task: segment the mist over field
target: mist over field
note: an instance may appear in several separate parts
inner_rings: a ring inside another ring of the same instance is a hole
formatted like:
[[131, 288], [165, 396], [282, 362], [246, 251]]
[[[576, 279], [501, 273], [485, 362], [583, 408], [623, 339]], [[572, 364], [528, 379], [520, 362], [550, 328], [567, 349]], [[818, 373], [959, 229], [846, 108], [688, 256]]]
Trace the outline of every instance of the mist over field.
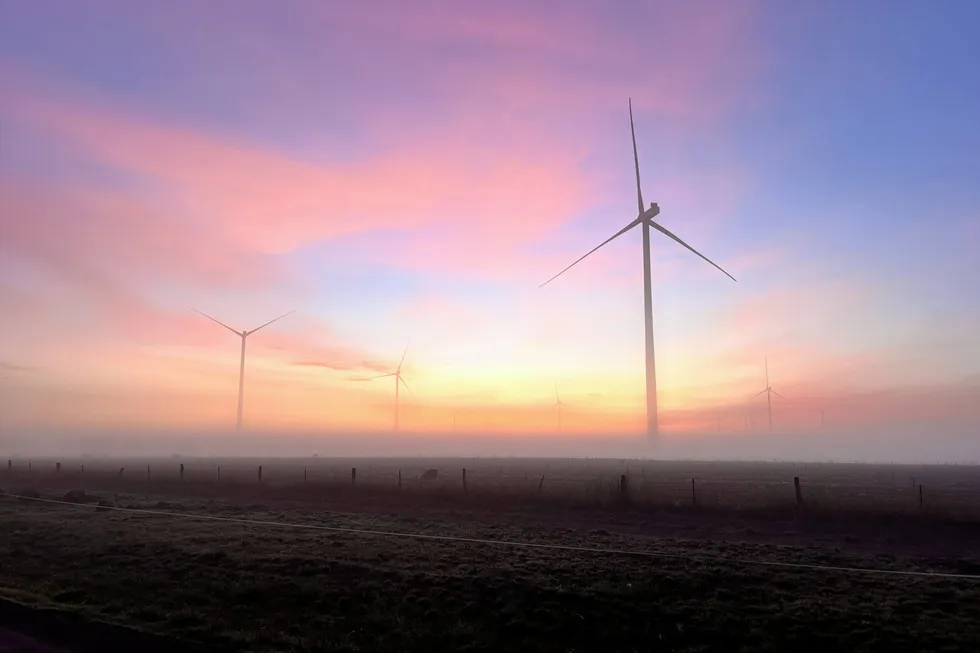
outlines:
[[835, 432], [809, 431], [761, 433], [729, 432], [689, 433], [663, 436], [655, 443], [635, 435], [599, 434], [567, 436], [534, 434], [527, 436], [472, 432], [452, 434], [341, 432], [257, 432], [114, 430], [60, 431], [27, 430], [0, 438], [0, 448], [11, 457], [158, 457], [162, 456], [207, 457], [431, 457], [477, 457], [604, 458], [786, 461], [906, 463], [973, 463], [980, 460], [980, 437], [974, 425], [928, 430], [928, 426], [912, 424], [902, 427]]

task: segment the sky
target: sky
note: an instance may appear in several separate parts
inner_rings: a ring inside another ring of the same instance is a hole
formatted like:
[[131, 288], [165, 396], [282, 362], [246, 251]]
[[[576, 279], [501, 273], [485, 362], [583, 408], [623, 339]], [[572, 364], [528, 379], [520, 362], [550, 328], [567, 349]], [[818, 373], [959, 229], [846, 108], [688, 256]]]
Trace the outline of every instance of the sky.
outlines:
[[[940, 432], [979, 450], [980, 446], [980, 125], [979, 4], [966, 0], [932, 4], [902, 0], [785, 2], [731, 0], [475, 2], [189, 0], [0, 0], [0, 431], [9, 437], [90, 431], [222, 432], [235, 426], [240, 339], [191, 310], [196, 308], [237, 329], [251, 329], [291, 309], [296, 312], [248, 338], [244, 425], [253, 432], [378, 434], [392, 430], [394, 389], [390, 373], [407, 347], [399, 422], [405, 434], [491, 435], [509, 443], [552, 437], [639, 437], [645, 425], [641, 234], [632, 230], [542, 289], [540, 284], [636, 217], [627, 100], [632, 99], [644, 197], [660, 204], [660, 222], [734, 275], [737, 284], [658, 233], [653, 237], [653, 293], [661, 429], [671, 437], [708, 433], [737, 441], [766, 431], [765, 371], [774, 387], [773, 423], [786, 442], [804, 447], [829, 434], [895, 433], [922, 446]], [[557, 425], [556, 388], [563, 402], [561, 430]]]

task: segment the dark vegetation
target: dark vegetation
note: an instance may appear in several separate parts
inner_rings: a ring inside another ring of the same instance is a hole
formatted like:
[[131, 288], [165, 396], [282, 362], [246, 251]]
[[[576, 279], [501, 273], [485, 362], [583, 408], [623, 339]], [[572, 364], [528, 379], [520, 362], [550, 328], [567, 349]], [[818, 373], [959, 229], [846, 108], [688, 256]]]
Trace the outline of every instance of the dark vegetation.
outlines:
[[[62, 629], [76, 653], [98, 638], [80, 624], [108, 624], [167, 638], [164, 649], [178, 652], [192, 644], [220, 651], [538, 650], [545, 651], [778, 651], [835, 647], [850, 651], [946, 651], [980, 649], [980, 580], [892, 576], [753, 565], [753, 561], [980, 574], [980, 475], [975, 468], [538, 460], [270, 461], [152, 460], [88, 461], [32, 462], [30, 473], [22, 461], [0, 478], [6, 492], [69, 501], [71, 506], [0, 497], [0, 595], [21, 605], [67, 611], [75, 621]], [[593, 547], [665, 554], [655, 557], [523, 548], [190, 519], [117, 511], [114, 507], [359, 529]], [[792, 477], [799, 476], [805, 505], [797, 507]], [[15, 626], [8, 618], [10, 607], [0, 610], [0, 625]], [[429, 468], [440, 470], [433, 481], [418, 478]], [[150, 651], [153, 642], [127, 648]]]

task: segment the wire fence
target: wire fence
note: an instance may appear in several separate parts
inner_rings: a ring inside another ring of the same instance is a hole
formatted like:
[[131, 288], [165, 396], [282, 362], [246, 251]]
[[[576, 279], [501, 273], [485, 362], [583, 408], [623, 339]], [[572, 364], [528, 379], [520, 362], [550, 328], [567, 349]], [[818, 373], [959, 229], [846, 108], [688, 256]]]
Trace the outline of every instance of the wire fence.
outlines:
[[924, 467], [851, 469], [846, 466], [772, 464], [750, 465], [611, 464], [543, 465], [502, 461], [470, 463], [471, 467], [428, 467], [418, 461], [346, 464], [326, 460], [290, 461], [112, 460], [7, 461], [6, 483], [25, 487], [39, 483], [96, 485], [119, 491], [213, 492], [218, 491], [284, 493], [296, 498], [349, 494], [420, 493], [473, 501], [564, 501], [594, 506], [630, 504], [654, 506], [733, 509], [737, 510], [799, 508], [811, 510], [921, 513], [963, 519], [980, 519], [980, 476], [974, 468]]

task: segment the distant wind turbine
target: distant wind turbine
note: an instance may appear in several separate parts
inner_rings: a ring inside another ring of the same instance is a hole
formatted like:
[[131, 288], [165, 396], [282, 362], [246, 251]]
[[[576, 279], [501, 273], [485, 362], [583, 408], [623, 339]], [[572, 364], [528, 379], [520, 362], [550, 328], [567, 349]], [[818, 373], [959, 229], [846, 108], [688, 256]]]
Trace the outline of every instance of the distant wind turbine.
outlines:
[[[405, 386], [410, 393], [414, 395], [410, 388], [401, 375], [401, 370], [410, 342], [407, 344], [400, 361], [395, 371], [373, 377], [372, 380], [375, 379], [390, 377], [395, 377], [395, 398], [394, 427], [395, 431], [399, 430], [399, 398], [400, 384]], [[455, 414], [454, 416], [454, 427], [455, 425]]]
[[772, 426], [771, 396], [774, 394], [786, 401], [786, 398], [774, 390], [769, 383], [768, 370], [768, 362], [766, 357], [765, 362], [765, 381], [766, 387], [761, 391], [749, 398], [753, 399], [765, 393], [767, 394], [768, 414], [768, 421], [769, 429], [771, 432]]
[[560, 398], [559, 391], [558, 393], [557, 383], [555, 383], [556, 402], [553, 405], [553, 407], [557, 408], [557, 419], [558, 431], [561, 432], [562, 426], [562, 407], [564, 403]]
[[246, 341], [248, 336], [269, 325], [295, 312], [295, 309], [267, 322], [256, 328], [249, 331], [238, 331], [210, 316], [200, 311], [195, 308], [194, 311], [224, 327], [241, 338], [241, 346], [240, 369], [236, 430], [241, 430], [243, 421], [243, 402], [244, 380]]
[[653, 219], [659, 214], [659, 206], [655, 203], [651, 203], [649, 208], [645, 210], [640, 185], [640, 176], [634, 126], [630, 99], [629, 107], [630, 121], [636, 178], [638, 207], [639, 215], [622, 229], [541, 285], [546, 285], [600, 248], [639, 225], [642, 225], [645, 326], [645, 352], [647, 431], [648, 437], [653, 438], [659, 436], [655, 357], [654, 349], [651, 274], [650, 251], [650, 228], [657, 230], [709, 263], [734, 281], [734, 277]]

